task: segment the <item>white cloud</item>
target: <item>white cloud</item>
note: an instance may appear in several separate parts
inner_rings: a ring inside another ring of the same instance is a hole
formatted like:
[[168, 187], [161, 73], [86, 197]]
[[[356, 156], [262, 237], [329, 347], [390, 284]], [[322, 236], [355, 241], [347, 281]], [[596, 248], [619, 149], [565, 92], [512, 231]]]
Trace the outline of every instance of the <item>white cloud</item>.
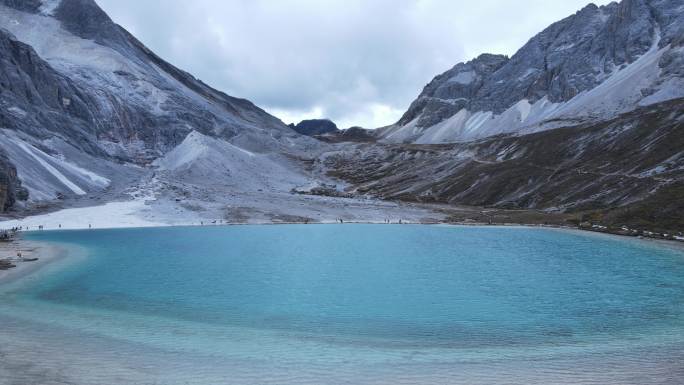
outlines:
[[285, 109], [270, 109], [269, 112], [279, 118], [287, 124], [293, 123], [296, 124], [303, 120], [310, 119], [326, 119], [323, 108], [316, 106], [308, 110]]
[[573, 13], [586, 4], [584, 0], [549, 1], [545, 0], [489, 0], [467, 1], [441, 0], [229, 0], [96, 0], [116, 20], [164, 58], [217, 88], [235, 96], [247, 98], [284, 120], [321, 117], [331, 118], [341, 127], [356, 125], [374, 128], [395, 122], [429, 80], [460, 61], [467, 60], [483, 52], [512, 54], [530, 38], [549, 24]]

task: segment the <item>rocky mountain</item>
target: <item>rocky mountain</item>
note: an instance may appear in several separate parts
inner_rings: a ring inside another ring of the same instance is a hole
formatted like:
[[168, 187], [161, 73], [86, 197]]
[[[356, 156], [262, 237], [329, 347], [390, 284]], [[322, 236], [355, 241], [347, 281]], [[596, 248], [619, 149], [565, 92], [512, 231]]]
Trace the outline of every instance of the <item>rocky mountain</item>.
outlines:
[[296, 125], [290, 123], [290, 127], [295, 131], [303, 135], [313, 136], [336, 132], [338, 129], [335, 123], [328, 119], [313, 119], [309, 120], [304, 120]]
[[[127, 160], [145, 161], [155, 157], [181, 142], [189, 132], [196, 130], [262, 148], [275, 148], [281, 145], [278, 136], [296, 138], [284, 124], [246, 100], [232, 97], [215, 90], [159, 58], [109, 18], [92, 0], [28, 1], [2, 0], [0, 14], [4, 57], [6, 62], [3, 70], [5, 74], [3, 127], [39, 135], [47, 131], [59, 133], [92, 154], [103, 154]], [[29, 119], [17, 119], [23, 111]], [[277, 136], [269, 141], [262, 137]]]
[[504, 133], [523, 134], [583, 123], [604, 121], [641, 107], [684, 96], [684, 4], [679, 0], [625, 0], [600, 7], [590, 4], [573, 15], [552, 25], [534, 37], [513, 56], [484, 54], [466, 63], [461, 63], [433, 79], [396, 124], [380, 130], [379, 137], [387, 143], [444, 143], [469, 141]]
[[545, 214], [555, 213], [606, 225], [680, 232], [684, 230], [684, 37], [684, 2], [669, 0], [625, 0], [600, 7], [590, 4], [575, 14], [552, 25], [534, 37], [513, 56], [484, 54], [466, 63], [460, 63], [431, 81], [397, 124], [376, 130], [377, 143], [359, 145], [345, 152], [338, 152], [322, 160], [335, 176], [352, 184], [355, 192], [390, 200], [485, 207], [489, 210], [538, 210]]
[[327, 143], [342, 143], [365, 142], [376, 142], [374, 130], [365, 129], [357, 126], [344, 129], [339, 129], [334, 122], [327, 119], [313, 119], [311, 120], [305, 120], [296, 125], [290, 124], [291, 128], [300, 134], [310, 136]]
[[216, 90], [157, 56], [125, 30], [116, 24], [91, 0], [0, 0], [0, 148], [6, 155], [1, 159], [3, 174], [4, 208], [14, 202], [12, 190], [19, 186], [14, 176], [18, 174], [28, 192], [28, 204], [121, 191], [150, 170], [148, 166], [183, 142], [193, 132], [211, 137], [246, 151], [263, 154], [301, 155], [320, 146], [319, 142], [297, 134], [283, 123], [247, 100], [233, 97]]
[[[539, 209], [551, 212], [603, 212], [615, 209], [627, 216], [622, 223], [649, 223], [655, 225], [668, 223], [674, 228], [684, 228], [684, 126], [684, 98], [644, 107], [598, 124], [590, 123], [526, 135], [495, 137], [473, 142], [435, 145], [393, 144], [359, 146], [355, 152], [340, 153], [326, 159], [334, 175], [354, 183], [356, 191], [385, 199], [479, 206], [513, 209]], [[650, 201], [651, 209], [636, 215], [645, 203]]]
[[93, 0], [0, 0], [0, 210], [19, 217], [52, 210], [88, 206], [104, 220], [112, 207], [138, 217], [121, 223], [183, 224], [222, 220], [233, 222], [304, 222], [348, 220], [381, 221], [389, 217], [415, 221], [441, 221], [454, 215], [488, 219], [490, 210], [498, 210], [497, 218], [508, 216], [511, 210], [527, 210], [541, 224], [551, 214], [557, 224], [572, 217], [621, 226], [684, 232], [684, 4], [679, 0], [624, 0], [601, 7], [590, 5], [536, 35], [512, 57], [484, 54], [434, 78], [397, 124], [373, 131], [357, 127], [341, 130], [327, 120], [305, 121], [291, 128], [248, 101], [221, 93], [157, 56], [105, 14]]
[[339, 130], [322, 135], [316, 136], [316, 138], [322, 141], [330, 143], [342, 143], [365, 142], [376, 142], [375, 131], [370, 129], [366, 129], [356, 126]]

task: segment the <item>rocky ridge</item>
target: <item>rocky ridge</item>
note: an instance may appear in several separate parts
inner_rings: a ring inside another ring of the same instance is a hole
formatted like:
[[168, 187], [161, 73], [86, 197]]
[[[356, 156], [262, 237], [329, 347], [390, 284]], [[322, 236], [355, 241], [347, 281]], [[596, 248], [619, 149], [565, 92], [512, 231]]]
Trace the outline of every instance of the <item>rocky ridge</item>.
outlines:
[[581, 123], [606, 120], [639, 107], [684, 96], [684, 4], [677, 0], [625, 0], [600, 7], [591, 4], [569, 17], [553, 24], [534, 37], [513, 56], [484, 54], [468, 62], [459, 64], [433, 79], [396, 124], [379, 130], [380, 140], [393, 143], [444, 143], [469, 141], [503, 133], [524, 134]]
[[359, 145], [354, 152], [338, 153], [325, 159], [332, 175], [353, 183], [356, 193], [373, 195], [382, 199], [478, 206], [502, 209], [532, 209], [550, 212], [592, 213], [648, 228], [683, 229], [684, 143], [684, 98], [641, 108], [598, 124], [586, 124], [521, 136], [512, 135], [495, 137], [467, 143], [431, 145], [403, 144], [389, 144]]

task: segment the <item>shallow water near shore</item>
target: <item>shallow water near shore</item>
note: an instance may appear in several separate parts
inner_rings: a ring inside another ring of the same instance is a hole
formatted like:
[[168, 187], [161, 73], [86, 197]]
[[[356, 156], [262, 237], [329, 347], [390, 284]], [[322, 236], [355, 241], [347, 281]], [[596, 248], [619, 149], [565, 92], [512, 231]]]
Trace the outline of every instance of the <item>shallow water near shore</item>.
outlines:
[[477, 227], [357, 225], [286, 225], [268, 226], [185, 227], [27, 233], [28, 240], [78, 247], [89, 256], [54, 264], [33, 279], [15, 284], [0, 295], [0, 383], [83, 383], [243, 384], [408, 383], [618, 383], [622, 384], [679, 383], [684, 376], [684, 253], [655, 244], [565, 231], [516, 227]]

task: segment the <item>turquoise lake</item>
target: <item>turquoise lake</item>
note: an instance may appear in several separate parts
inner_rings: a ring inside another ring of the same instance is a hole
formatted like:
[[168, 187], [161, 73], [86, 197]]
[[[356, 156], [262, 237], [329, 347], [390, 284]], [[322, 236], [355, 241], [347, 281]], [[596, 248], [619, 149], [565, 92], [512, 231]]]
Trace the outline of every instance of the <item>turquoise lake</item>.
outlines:
[[[26, 234], [26, 239], [66, 245], [75, 254], [48, 266], [29, 279], [11, 284], [0, 295], [0, 355], [14, 356], [11, 366], [0, 363], [0, 383], [48, 383], [53, 372], [74, 383], [284, 384], [363, 383], [521, 383], [681, 383], [684, 376], [684, 252], [651, 242], [570, 231], [516, 227], [472, 227], [346, 224], [342, 225], [296, 225], [193, 227], [47, 232]], [[24, 360], [32, 362], [31, 370], [17, 369]], [[96, 374], [85, 369], [94, 364]]]

